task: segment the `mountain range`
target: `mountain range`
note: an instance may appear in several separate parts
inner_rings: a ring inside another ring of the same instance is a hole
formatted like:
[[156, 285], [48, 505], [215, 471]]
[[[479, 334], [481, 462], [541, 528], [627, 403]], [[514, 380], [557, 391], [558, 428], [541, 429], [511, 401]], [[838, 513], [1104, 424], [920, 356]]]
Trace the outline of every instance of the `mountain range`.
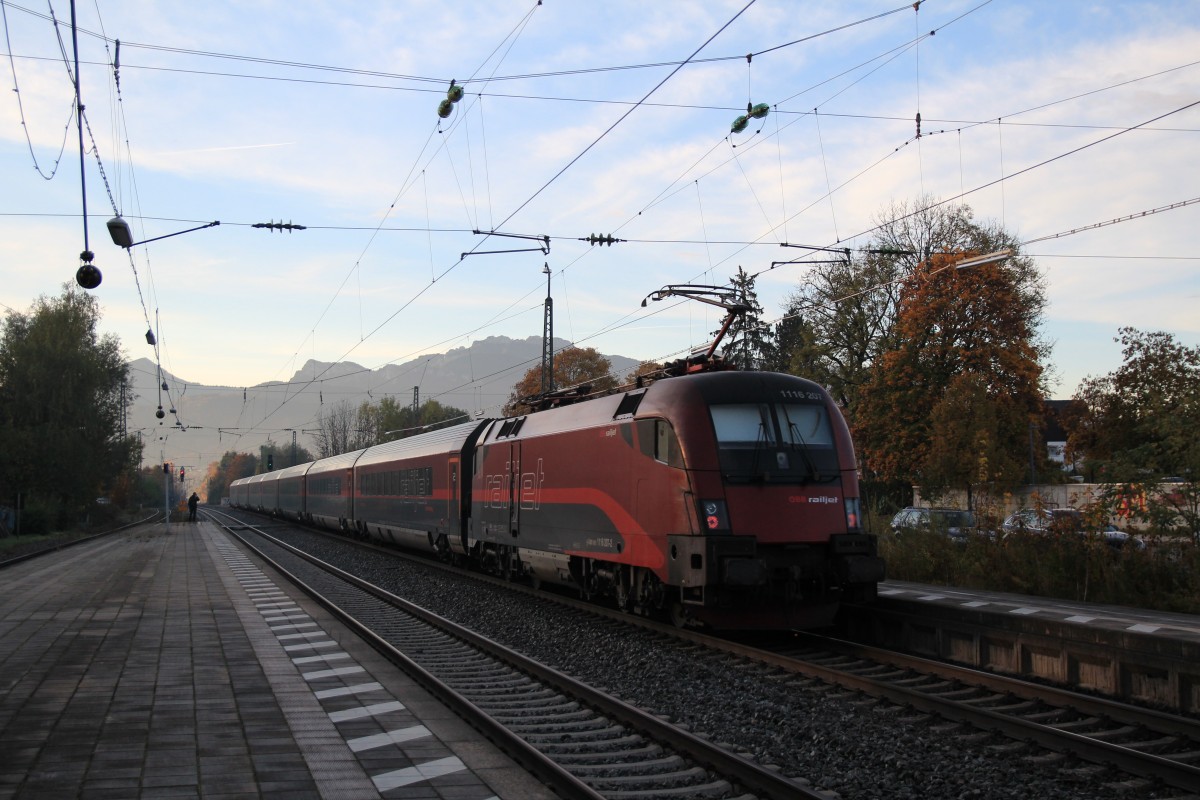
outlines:
[[[270, 441], [286, 445], [295, 442], [315, 453], [311, 435], [327, 406], [345, 402], [356, 408], [362, 401], [375, 402], [388, 395], [405, 405], [430, 399], [477, 414], [496, 415], [525, 371], [540, 364], [543, 340], [535, 336], [520, 340], [495, 335], [443, 353], [423, 355], [401, 364], [389, 364], [373, 370], [351, 362], [331, 363], [309, 360], [287, 381], [269, 381], [246, 387], [211, 386], [193, 383], [158, 368], [154, 362], [142, 357], [130, 363], [131, 389], [136, 395], [127, 418], [127, 428], [144, 438], [143, 464], [168, 463], [191, 470], [197, 479], [227, 451], [258, 453], [259, 446]], [[637, 359], [608, 354], [614, 376], [625, 376], [639, 364]], [[556, 350], [570, 346], [570, 341], [555, 339]], [[164, 415], [160, 421], [155, 415], [160, 406]]]

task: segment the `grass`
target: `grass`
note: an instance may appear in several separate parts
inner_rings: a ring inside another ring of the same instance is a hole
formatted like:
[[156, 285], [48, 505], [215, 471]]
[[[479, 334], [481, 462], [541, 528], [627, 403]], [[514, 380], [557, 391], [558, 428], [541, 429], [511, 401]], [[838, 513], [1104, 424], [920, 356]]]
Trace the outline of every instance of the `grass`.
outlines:
[[92, 535], [96, 531], [73, 531], [32, 536], [8, 536], [0, 539], [0, 560], [17, 557], [32, 552], [44, 549], [48, 547]]

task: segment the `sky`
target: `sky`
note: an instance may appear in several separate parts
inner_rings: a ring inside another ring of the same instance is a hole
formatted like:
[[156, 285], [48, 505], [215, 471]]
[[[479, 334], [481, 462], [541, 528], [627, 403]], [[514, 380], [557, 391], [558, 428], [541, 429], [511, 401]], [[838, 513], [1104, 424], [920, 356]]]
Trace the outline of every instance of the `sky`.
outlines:
[[[677, 357], [710, 340], [721, 312], [693, 302], [640, 303], [667, 283], [725, 284], [740, 266], [753, 274], [800, 253], [779, 243], [861, 248], [887, 207], [926, 199], [969, 203], [977, 220], [1000, 224], [1016, 236], [1044, 273], [1048, 303], [1041, 334], [1050, 344], [1051, 397], [1070, 398], [1081, 380], [1121, 366], [1120, 327], [1168, 331], [1188, 347], [1200, 339], [1200, 1], [1110, 2], [1075, 0], [925, 0], [919, 7], [887, 0], [746, 0], [434, 2], [161, 2], [78, 0], [80, 98], [85, 108], [83, 189], [69, 60], [73, 50], [68, 2], [5, 1], [0, 111], [0, 304], [20, 312], [74, 280], [86, 236], [101, 270], [102, 331], [119, 337], [129, 358], [156, 357], [144, 334], [154, 328], [163, 367], [187, 382], [238, 387], [288, 378], [310, 359], [378, 367], [495, 336], [540, 337], [549, 266], [557, 336], [609, 353], [656, 361]], [[767, 320], [776, 320], [806, 268], [788, 265], [762, 273], [756, 286]], [[104, 223], [118, 212], [139, 241], [221, 222], [125, 251], [112, 243]], [[748, 103], [767, 103], [772, 111], [737, 135], [729, 128]], [[453, 79], [465, 92], [445, 120], [436, 111]], [[627, 240], [603, 247], [584, 241], [593, 233]], [[254, 228], [255, 223], [294, 223], [305, 230]]]

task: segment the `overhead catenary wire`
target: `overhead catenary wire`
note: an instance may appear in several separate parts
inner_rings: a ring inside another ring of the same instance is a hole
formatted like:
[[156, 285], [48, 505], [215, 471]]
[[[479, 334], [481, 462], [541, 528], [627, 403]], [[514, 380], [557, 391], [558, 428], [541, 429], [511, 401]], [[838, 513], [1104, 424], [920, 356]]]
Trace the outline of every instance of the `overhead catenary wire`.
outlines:
[[[563, 167], [524, 202], [500, 222], [498, 227], [501, 228], [563, 174], [636, 109], [638, 105], [634, 105], [581, 152]], [[361, 343], [388, 324], [429, 290], [435, 283], [431, 282], [421, 289], [366, 336], [344, 353], [337, 361], [342, 360], [355, 350]], [[692, 58], [697, 54], [747, 10], [757, 0], [751, 0], [692, 53]], [[682, 63], [644, 96], [649, 97], [676, 74], [683, 65]], [[461, 258], [445, 270], [439, 278], [452, 271], [462, 260]], [[260, 421], [264, 421], [284, 406], [281, 404]]]
[[[776, 121], [780, 120], [779, 119], [777, 115], [776, 117]], [[1008, 124], [1008, 120], [1006, 118], [1006, 124]], [[706, 243], [708, 243], [707, 240], [707, 235], [706, 238]], [[432, 268], [431, 271], [432, 273]]]
[[[193, 49], [166, 45], [125, 41], [126, 48], [216, 59], [365, 76], [434, 84], [443, 86], [450, 80], [446, 77], [424, 76], [348, 67]], [[688, 62], [670, 61], [608, 66], [489, 77], [489, 82], [502, 82], [595, 74], [612, 72], [680, 66]], [[750, 56], [759, 56], [811, 41], [908, 10], [912, 4], [907, 4], [790, 41], [752, 52]], [[692, 64], [707, 64], [741, 60], [747, 58], [745, 54], [689, 59]], [[482, 63], [485, 64], [530, 18], [538, 2]], [[5, 0], [5, 4], [27, 14], [57, 23], [51, 15], [47, 15]], [[107, 42], [112, 41], [104, 34], [80, 28], [80, 33]]]

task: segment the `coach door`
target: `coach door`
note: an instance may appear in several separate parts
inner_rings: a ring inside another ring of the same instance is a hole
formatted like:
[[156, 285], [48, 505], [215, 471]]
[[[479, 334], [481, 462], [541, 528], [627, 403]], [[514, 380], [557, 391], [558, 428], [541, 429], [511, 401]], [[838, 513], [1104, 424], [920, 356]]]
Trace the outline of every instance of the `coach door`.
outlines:
[[447, 488], [447, 500], [448, 534], [454, 536], [460, 534], [461, 506], [461, 499], [458, 479], [460, 462], [458, 458], [451, 458], [448, 465]]
[[509, 494], [508, 499], [509, 521], [509, 530], [512, 537], [518, 536], [520, 530], [521, 454], [521, 440], [510, 442], [510, 449], [508, 465], [508, 482]]

